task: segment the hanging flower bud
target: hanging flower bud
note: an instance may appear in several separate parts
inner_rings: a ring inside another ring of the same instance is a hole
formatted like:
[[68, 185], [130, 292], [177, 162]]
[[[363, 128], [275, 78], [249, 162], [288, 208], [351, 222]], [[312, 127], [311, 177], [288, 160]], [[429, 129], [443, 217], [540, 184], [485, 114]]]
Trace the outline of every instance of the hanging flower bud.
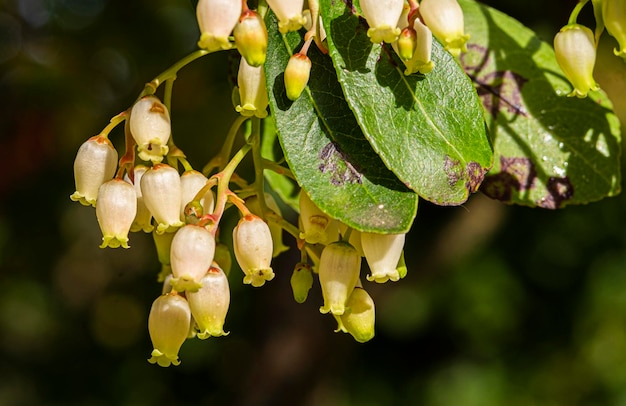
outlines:
[[103, 241], [99, 248], [109, 247], [114, 248], [121, 246], [125, 248], [129, 248], [128, 241], [128, 233], [135, 217], [137, 209], [137, 200], [134, 187], [126, 181], [116, 178], [102, 184], [99, 189], [98, 196], [98, 203], [96, 207], [96, 213], [99, 225], [103, 235]]
[[267, 281], [272, 280], [275, 275], [270, 265], [273, 250], [271, 233], [267, 224], [258, 216], [251, 214], [241, 218], [238, 224], [233, 230], [233, 246], [236, 260], [241, 268], [245, 275], [243, 281], [246, 284], [250, 284], [255, 287], [260, 287]]
[[361, 287], [355, 287], [350, 296], [346, 305], [348, 309], [342, 316], [335, 316], [338, 322], [338, 329], [335, 331], [343, 331], [351, 334], [357, 342], [363, 343], [372, 339], [375, 334], [374, 325], [375, 327], [375, 308], [374, 303], [370, 295]]
[[167, 367], [172, 364], [176, 366], [180, 364], [178, 353], [180, 348], [188, 336], [191, 319], [191, 313], [188, 302], [182, 297], [176, 294], [165, 294], [156, 299], [153, 303], [150, 312], [148, 320], [148, 326], [149, 332], [154, 349], [148, 362], [152, 364], [156, 363], [162, 367]]
[[[185, 218], [185, 208], [188, 203], [192, 202], [196, 195], [208, 182], [208, 178], [201, 173], [195, 170], [190, 170], [184, 172], [181, 176], [181, 216]], [[199, 202], [202, 208], [202, 213], [204, 214], [213, 212], [214, 208], [214, 196], [212, 190], [208, 190], [206, 192]]]
[[298, 99], [308, 83], [312, 65], [310, 59], [305, 55], [301, 53], [295, 53], [289, 60], [284, 73], [284, 80], [287, 96], [290, 100], [294, 101]]
[[368, 23], [369, 27], [367, 34], [370, 38], [372, 42], [377, 44], [383, 42], [392, 43], [397, 40], [401, 30], [397, 27], [397, 23], [402, 12], [404, 4], [404, 0], [361, 0], [360, 5], [364, 16]]
[[201, 281], [212, 264], [215, 252], [215, 238], [205, 227], [192, 224], [188, 224], [177, 231], [172, 241], [170, 255], [170, 260], [172, 271], [174, 277], [171, 281], [172, 286], [178, 291], [189, 291], [194, 292], [198, 290], [202, 285]]
[[169, 151], [167, 144], [171, 134], [171, 123], [169, 113], [166, 107], [156, 96], [151, 95], [144, 97], [135, 103], [132, 107], [129, 120], [130, 131], [137, 145], [137, 149], [139, 158], [145, 161], [150, 161], [156, 163], [161, 162], [163, 158]]
[[304, 24], [304, 19], [302, 15], [304, 0], [268, 0], [267, 2], [269, 6], [276, 15], [278, 19], [278, 25], [280, 33], [285, 33], [299, 30]]
[[371, 275], [367, 276], [367, 281], [374, 281], [378, 283], [383, 283], [389, 280], [396, 281], [400, 279], [397, 266], [401, 256], [405, 240], [405, 234], [380, 234], [363, 232], [361, 235], [361, 243], [365, 257], [371, 270]]
[[457, 57], [462, 52], [467, 52], [466, 44], [469, 38], [464, 32], [464, 18], [462, 9], [456, 0], [422, 0], [419, 6], [419, 12], [424, 22], [436, 37], [453, 56]]
[[340, 316], [345, 313], [346, 303], [349, 297], [358, 281], [361, 263], [361, 258], [353, 246], [344, 241], [337, 241], [326, 246], [323, 251], [320, 259], [319, 270], [319, 281], [322, 289], [322, 293], [324, 300], [324, 305], [320, 308], [320, 312], [324, 314], [330, 312], [334, 315]]
[[338, 240], [339, 236], [339, 223], [323, 212], [313, 203], [304, 190], [300, 192], [299, 202], [300, 216], [302, 232], [299, 237], [310, 244], [327, 244]]
[[104, 182], [113, 178], [117, 165], [118, 156], [117, 152], [108, 138], [100, 135], [90, 138], [79, 147], [74, 163], [74, 174], [76, 190], [69, 198], [73, 201], [77, 201], [86, 206], [90, 205], [95, 207], [99, 188]]
[[617, 40], [620, 49], [615, 48], [614, 51], [615, 55], [626, 59], [626, 1], [622, 0], [602, 0], [602, 16], [605, 27], [611, 36], [612, 36]]
[[268, 96], [265, 81], [265, 74], [262, 66], [257, 67], [253, 67], [248, 64], [244, 58], [242, 58], [239, 66], [238, 75], [239, 102], [235, 108], [237, 112], [246, 117], [255, 116], [259, 118], [264, 118], [267, 116]]
[[[269, 220], [268, 224], [272, 236], [273, 246], [273, 252], [272, 257], [276, 257], [290, 248], [283, 244], [283, 230], [281, 226]], [[261, 205], [257, 196], [254, 196], [246, 200], [246, 205], [252, 213], [261, 217], [262, 215]], [[279, 206], [271, 195], [266, 192], [264, 195], [267, 208], [277, 215], [282, 216]]]
[[268, 33], [264, 21], [256, 11], [248, 10], [243, 13], [234, 29], [233, 33], [236, 45], [238, 50], [242, 56], [250, 66], [257, 67], [261, 66], [265, 62], [268, 43]]
[[[133, 168], [134, 174], [134, 187], [137, 198], [137, 212], [130, 230], [132, 232], [142, 231], [148, 233], [153, 231], [154, 227], [151, 222], [152, 215], [146, 206], [143, 199], [143, 195], [141, 191], [140, 182], [143, 175], [148, 169], [145, 165], [138, 165]], [[132, 183], [127, 173], [124, 178], [127, 182]]]
[[213, 265], [201, 280], [202, 287], [196, 292], [187, 292], [186, 296], [190, 307], [193, 318], [195, 320], [198, 338], [203, 339], [228, 335], [223, 329], [230, 302], [230, 291], [227, 277], [221, 269]]
[[181, 184], [180, 177], [177, 171], [169, 165], [163, 164], [156, 164], [151, 168], [142, 176], [140, 184], [145, 204], [151, 213], [157, 223], [156, 233], [161, 233], [169, 231], [173, 231], [184, 224], [180, 219]]
[[211, 52], [230, 49], [231, 45], [229, 38], [242, 13], [242, 4], [241, 0], [199, 0], [197, 4], [196, 13], [201, 35], [198, 46]]
[[397, 41], [398, 54], [403, 62], [409, 61], [413, 56], [416, 47], [417, 39], [416, 30], [411, 27], [406, 27], [402, 29], [402, 30]]
[[592, 32], [589, 28], [576, 24], [564, 26], [556, 35], [554, 39], [554, 44], [556, 59], [566, 77], [575, 88], [568, 96], [576, 96], [580, 98], [586, 97], [588, 92], [600, 89], [593, 77], [593, 71], [595, 63], [596, 51], [594, 37]]
[[311, 269], [309, 265], [300, 263], [296, 265], [296, 266], [292, 274], [290, 281], [294, 298], [297, 303], [304, 303], [307, 299], [309, 290], [312, 288], [313, 282], [313, 277]]
[[414, 29], [416, 33], [416, 45], [412, 56], [410, 60], [404, 62], [406, 68], [404, 74], [409, 75], [417, 72], [424, 74], [431, 72], [434, 67], [434, 64], [431, 59], [432, 47], [432, 31], [417, 18], [414, 23]]

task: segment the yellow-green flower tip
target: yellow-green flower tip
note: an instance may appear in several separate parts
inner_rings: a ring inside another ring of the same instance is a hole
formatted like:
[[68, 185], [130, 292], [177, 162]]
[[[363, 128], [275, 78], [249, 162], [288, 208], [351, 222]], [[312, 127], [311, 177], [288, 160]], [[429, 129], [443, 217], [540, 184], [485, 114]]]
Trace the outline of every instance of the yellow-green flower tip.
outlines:
[[371, 41], [373, 43], [377, 44], [382, 42], [391, 43], [397, 40], [399, 36], [401, 31], [399, 28], [386, 25], [382, 25], [382, 26], [370, 28], [368, 29], [367, 34]]
[[207, 33], [203, 33], [200, 38], [198, 42], [198, 48], [209, 50], [207, 51], [212, 52], [223, 50], [227, 50], [232, 48], [232, 44], [229, 40], [228, 36], [218, 36]]
[[250, 284], [254, 287], [260, 287], [264, 285], [266, 281], [271, 281], [276, 276], [271, 268], [266, 268], [264, 269], [250, 269], [246, 274], [243, 279], [243, 284]]
[[159, 349], [154, 349], [151, 354], [151, 358], [148, 359], [148, 362], [152, 364], [157, 364], [162, 367], [168, 367], [171, 365], [177, 366], [180, 365], [180, 361], [177, 355], [165, 354], [158, 350]]

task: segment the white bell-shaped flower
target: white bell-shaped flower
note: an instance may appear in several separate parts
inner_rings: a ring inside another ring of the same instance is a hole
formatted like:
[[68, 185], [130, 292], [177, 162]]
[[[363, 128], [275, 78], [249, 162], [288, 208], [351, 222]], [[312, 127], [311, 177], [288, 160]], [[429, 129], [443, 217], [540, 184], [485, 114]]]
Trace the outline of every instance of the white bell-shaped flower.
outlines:
[[271, 233], [268, 225], [259, 217], [253, 214], [249, 214], [241, 218], [238, 224], [233, 230], [233, 246], [236, 260], [241, 268], [245, 275], [243, 281], [246, 284], [250, 284], [255, 287], [260, 287], [267, 281], [273, 280], [275, 275], [270, 265], [273, 251], [273, 245]]
[[592, 31], [588, 28], [584, 26], [576, 24], [563, 27], [556, 35], [554, 39], [554, 46], [556, 59], [566, 77], [575, 89], [567, 96], [575, 96], [581, 98], [586, 97], [589, 91], [600, 89], [593, 77], [596, 55], [596, 49], [594, 37]]
[[243, 56], [239, 65], [238, 76], [238, 85], [239, 103], [234, 109], [243, 116], [249, 117], [253, 116], [264, 119], [267, 115], [268, 97], [265, 80], [265, 75], [263, 66], [254, 67], [249, 65]]
[[303, 10], [304, 0], [267, 0], [267, 3], [272, 10], [276, 15], [278, 19], [278, 25], [280, 33], [285, 33], [299, 30], [304, 25], [305, 21], [303, 15]]
[[[142, 231], [148, 233], [153, 231], [154, 227], [151, 222], [152, 218], [152, 215], [145, 204], [141, 190], [140, 182], [143, 175], [148, 169], [145, 165], [138, 165], [134, 167], [134, 186], [137, 199], [137, 212], [131, 228], [131, 232]], [[132, 183], [127, 173], [124, 178], [127, 182]]]
[[117, 152], [108, 138], [100, 135], [90, 138], [79, 147], [74, 163], [74, 174], [76, 190], [70, 197], [72, 201], [77, 201], [86, 206], [96, 206], [96, 202], [99, 188], [103, 183], [113, 178], [116, 170], [118, 157]]
[[171, 243], [170, 256], [170, 263], [174, 277], [171, 281], [172, 286], [178, 291], [197, 291], [202, 285], [201, 280], [205, 276], [213, 261], [215, 253], [215, 238], [205, 227], [192, 224], [188, 224], [177, 231]]
[[431, 72], [434, 68], [434, 64], [431, 58], [432, 50], [432, 31], [418, 19], [416, 19], [413, 26], [416, 35], [415, 40], [415, 46], [412, 57], [407, 61], [403, 61], [406, 68], [404, 74], [409, 75], [417, 72], [424, 74]]
[[464, 32], [464, 17], [463, 12], [457, 0], [422, 0], [419, 6], [419, 11], [425, 24], [452, 55], [457, 56], [462, 52], [467, 52], [466, 44], [469, 38]]
[[152, 364], [156, 363], [160, 366], [167, 367], [172, 364], [176, 366], [180, 364], [178, 353], [182, 345], [189, 335], [189, 329], [191, 321], [191, 313], [189, 305], [186, 299], [176, 294], [164, 294], [157, 298], [153, 303], [149, 314], [148, 323], [148, 328], [151, 340], [154, 348], [148, 361]]
[[224, 272], [214, 264], [208, 271], [201, 281], [202, 287], [196, 292], [187, 292], [186, 295], [196, 326], [198, 338], [205, 339], [212, 336], [217, 337], [227, 335], [223, 328], [230, 303], [230, 292], [228, 280]]
[[[208, 181], [208, 178], [198, 171], [194, 170], [190, 170], [184, 172], [181, 176], [181, 215], [184, 219], [185, 214], [184, 211], [187, 204], [191, 202], [200, 190], [205, 186]], [[212, 213], [214, 209], [215, 202], [213, 193], [211, 190], [207, 190], [205, 194], [201, 197], [199, 202], [202, 207], [203, 214]]]
[[123, 180], [116, 178], [102, 184], [99, 189], [98, 196], [98, 203], [96, 207], [96, 213], [99, 225], [103, 235], [103, 241], [100, 247], [103, 248], [107, 247], [116, 248], [120, 246], [125, 248], [129, 248], [128, 241], [128, 235], [137, 211], [137, 200], [134, 186]]
[[174, 167], [164, 164], [157, 164], [145, 172], [141, 179], [140, 184], [144, 202], [157, 223], [156, 233], [171, 232], [184, 225], [180, 218], [181, 214], [180, 208], [181, 204], [181, 185], [180, 176]]
[[619, 45], [619, 49], [615, 47], [614, 51], [615, 55], [624, 58], [626, 61], [626, 1], [622, 0], [602, 0], [601, 4], [602, 6], [602, 15], [604, 24], [609, 34], [615, 38]]
[[394, 281], [398, 281], [400, 277], [397, 267], [401, 256], [405, 241], [405, 234], [380, 234], [363, 232], [361, 235], [361, 243], [364, 254], [371, 271], [371, 275], [367, 276], [367, 281], [374, 281], [378, 283], [383, 283], [389, 280]]
[[345, 312], [348, 299], [358, 281], [359, 277], [361, 262], [361, 258], [354, 247], [345, 241], [337, 241], [326, 246], [321, 255], [318, 273], [324, 301], [324, 305], [320, 308], [320, 312], [324, 314], [329, 312], [337, 316], [341, 316]]
[[134, 104], [131, 110], [129, 121], [130, 131], [137, 144], [137, 149], [139, 158], [145, 161], [150, 161], [156, 163], [161, 162], [163, 158], [169, 151], [167, 144], [171, 135], [171, 121], [167, 108], [156, 96], [150, 95], [142, 98]]
[[[272, 256], [276, 257], [290, 248], [283, 243], [283, 230], [281, 226], [269, 220], [268, 225], [272, 236], [273, 246], [273, 252]], [[252, 213], [261, 217], [262, 215], [261, 206], [257, 196], [253, 196], [253, 197], [246, 199], [246, 205]], [[271, 194], [265, 193], [264, 196], [267, 208], [277, 215], [282, 216], [281, 210]]]
[[361, 9], [365, 18], [368, 23], [369, 27], [367, 34], [373, 43], [378, 43], [383, 42], [392, 43], [397, 40], [400, 33], [400, 30], [397, 25], [400, 16], [403, 10], [404, 4], [404, 0], [360, 0]]
[[327, 244], [338, 240], [339, 236], [339, 222], [326, 214], [315, 205], [304, 190], [301, 190], [299, 200], [300, 218], [302, 231], [299, 237], [310, 244]]
[[197, 19], [201, 34], [198, 46], [211, 52], [229, 49], [232, 47], [229, 38], [242, 12], [242, 4], [241, 0], [199, 0], [197, 4], [196, 13]]

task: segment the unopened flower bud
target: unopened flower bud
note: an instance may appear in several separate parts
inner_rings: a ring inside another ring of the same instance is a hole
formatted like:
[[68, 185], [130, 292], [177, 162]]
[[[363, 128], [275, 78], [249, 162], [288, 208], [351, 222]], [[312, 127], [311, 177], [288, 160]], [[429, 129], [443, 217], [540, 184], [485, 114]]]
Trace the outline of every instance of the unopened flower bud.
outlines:
[[586, 97], [588, 92], [599, 88], [593, 77], [593, 71], [595, 63], [596, 51], [594, 37], [592, 32], [589, 28], [576, 24], [564, 26], [556, 35], [554, 39], [554, 44], [556, 59], [566, 77], [575, 88], [568, 96], [576, 96], [580, 98]]
[[464, 32], [464, 19], [463, 12], [457, 0], [422, 0], [419, 6], [419, 12], [424, 22], [436, 37], [452, 55], [456, 57], [462, 52], [466, 52], [467, 48], [466, 44], [469, 38]]
[[191, 319], [191, 312], [188, 302], [182, 297], [176, 294], [165, 294], [156, 299], [153, 303], [150, 312], [148, 320], [148, 326], [149, 332], [154, 349], [151, 354], [151, 358], [147, 360], [152, 364], [156, 363], [162, 367], [167, 367], [172, 364], [176, 366], [180, 364], [178, 353], [182, 345], [188, 336]]
[[300, 263], [296, 265], [296, 266], [292, 274], [290, 281], [294, 298], [297, 303], [304, 303], [307, 299], [309, 290], [312, 288], [313, 282], [313, 277], [311, 269], [309, 265]]
[[361, 235], [361, 242], [364, 254], [371, 271], [371, 275], [367, 276], [367, 281], [374, 281], [378, 283], [383, 283], [389, 280], [394, 281], [398, 281], [400, 277], [397, 267], [403, 250], [405, 239], [405, 234], [380, 234], [363, 232]]
[[137, 211], [137, 200], [134, 187], [126, 181], [116, 178], [102, 184], [99, 189], [98, 196], [98, 203], [96, 207], [96, 214], [103, 236], [103, 241], [100, 247], [103, 248], [107, 247], [116, 248], [120, 246], [125, 248], [129, 248], [128, 241], [128, 232], [129, 232]]
[[[180, 176], [181, 182], [181, 216], [185, 218], [185, 208], [195, 197], [208, 182], [208, 178], [201, 173], [195, 170], [187, 170]], [[202, 214], [212, 213], [214, 209], [214, 197], [213, 193], [210, 189], [200, 198], [199, 203], [201, 206]]]
[[[151, 222], [152, 218], [152, 215], [145, 204], [141, 190], [140, 183], [142, 177], [148, 168], [143, 165], [138, 165], [134, 167], [134, 187], [137, 198], [137, 212], [130, 231], [134, 232], [141, 231], [148, 233], [153, 231], [154, 227]], [[130, 183], [130, 179], [127, 173], [125, 176], [125, 180]]]
[[215, 252], [215, 238], [205, 227], [192, 224], [188, 224], [177, 231], [172, 241], [170, 255], [170, 263], [172, 268], [172, 272], [174, 277], [171, 282], [172, 286], [178, 291], [197, 291], [202, 285], [201, 281], [212, 264]]
[[324, 300], [324, 305], [320, 308], [320, 312], [324, 314], [329, 312], [338, 316], [344, 314], [347, 301], [354, 288], [357, 283], [359, 276], [361, 262], [361, 258], [353, 246], [344, 241], [337, 241], [326, 246], [323, 251], [320, 259], [319, 270], [319, 280], [321, 287]]
[[[268, 224], [272, 236], [273, 246], [273, 252], [272, 257], [276, 257], [290, 248], [283, 243], [283, 230], [281, 226], [269, 220]], [[246, 205], [251, 212], [261, 217], [262, 213], [261, 206], [258, 197], [255, 196], [246, 200]], [[267, 208], [272, 211], [276, 216], [282, 216], [279, 206], [271, 195], [265, 192], [264, 197]]]
[[241, 0], [199, 0], [197, 4], [196, 13], [201, 35], [198, 46], [211, 52], [229, 49], [231, 48], [229, 37], [234, 28], [237, 23], [242, 12], [242, 4]]
[[169, 151], [167, 144], [171, 134], [171, 123], [169, 113], [166, 106], [155, 96], [152, 95], [144, 97], [135, 103], [131, 110], [129, 121], [130, 131], [137, 145], [137, 149], [139, 158], [145, 161], [150, 161], [156, 163], [161, 162], [163, 158]]
[[306, 192], [301, 190], [299, 200], [300, 218], [302, 231], [299, 237], [310, 244], [327, 244], [338, 240], [339, 234], [339, 223], [323, 212], [311, 201]]
[[399, 37], [397, 41], [398, 54], [403, 61], [409, 61], [413, 57], [414, 51], [416, 47], [416, 31], [411, 27], [405, 27], [401, 32]]
[[259, 118], [264, 118], [267, 116], [268, 96], [266, 87], [264, 70], [262, 66], [257, 67], [253, 67], [248, 64], [244, 58], [242, 58], [240, 64], [238, 72], [238, 84], [239, 102], [234, 109], [245, 117], [255, 116]]
[[614, 37], [617, 41], [620, 49], [615, 48], [614, 51], [615, 55], [626, 59], [626, 1], [622, 0], [602, 0], [602, 15], [605, 26], [610, 35]]
[[197, 292], [187, 292], [186, 296], [190, 307], [193, 318], [195, 320], [198, 338], [205, 339], [212, 336], [216, 337], [228, 335], [223, 329], [230, 302], [230, 291], [227, 277], [219, 267], [212, 266], [201, 280], [202, 286]]
[[144, 202], [157, 223], [156, 232], [160, 233], [172, 231], [185, 224], [180, 220], [181, 192], [181, 185], [180, 176], [177, 170], [170, 166], [165, 164], [156, 164], [143, 175], [140, 182]]
[[404, 0], [361, 0], [360, 5], [364, 16], [368, 23], [369, 27], [367, 34], [373, 43], [378, 43], [383, 42], [392, 43], [397, 40], [401, 30], [396, 26], [403, 9], [404, 4]]
[[342, 316], [335, 316], [338, 320], [338, 327], [337, 331], [343, 331], [351, 334], [357, 342], [363, 343], [372, 339], [375, 334], [375, 305], [370, 295], [361, 287], [355, 287], [350, 296], [346, 305], [348, 309]]
[[284, 73], [284, 80], [287, 96], [290, 100], [294, 101], [298, 99], [308, 83], [312, 66], [311, 61], [307, 56], [301, 53], [295, 53], [289, 60]]
[[271, 234], [268, 225], [258, 216], [251, 214], [241, 218], [238, 224], [233, 230], [233, 244], [235, 256], [238, 263], [245, 275], [243, 281], [246, 284], [250, 284], [255, 287], [263, 286], [265, 282], [273, 279], [275, 275], [270, 265], [273, 251]]
[[261, 66], [265, 62], [268, 43], [268, 33], [264, 22], [258, 13], [252, 10], [248, 10], [243, 13], [234, 29], [233, 33], [236, 45], [238, 50], [242, 56], [250, 66], [257, 67]]
[[90, 138], [82, 144], [77, 153], [74, 163], [74, 174], [76, 190], [69, 198], [73, 201], [77, 201], [86, 206], [96, 206], [96, 202], [99, 188], [103, 183], [113, 178], [117, 165], [118, 156], [117, 152], [108, 138], [99, 135]]
[[304, 19], [302, 15], [304, 0], [267, 0], [267, 3], [272, 10], [276, 15], [278, 19], [278, 25], [280, 33], [285, 33], [298, 30], [304, 25]]

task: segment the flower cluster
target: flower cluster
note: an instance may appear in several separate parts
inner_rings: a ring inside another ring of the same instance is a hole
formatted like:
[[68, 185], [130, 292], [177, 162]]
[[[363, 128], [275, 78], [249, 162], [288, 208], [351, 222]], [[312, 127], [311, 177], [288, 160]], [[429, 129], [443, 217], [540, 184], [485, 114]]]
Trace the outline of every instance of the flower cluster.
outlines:
[[[178, 351], [187, 339], [226, 336], [224, 328], [230, 303], [229, 281], [233, 255], [243, 274], [242, 283], [258, 288], [275, 279], [272, 259], [290, 248], [283, 243], [283, 231], [293, 236], [301, 257], [290, 277], [294, 298], [299, 304], [305, 301], [317, 277], [323, 297], [320, 313], [331, 313], [338, 323], [337, 330], [351, 334], [358, 342], [365, 342], [374, 337], [375, 304], [361, 282], [362, 257], [371, 272], [364, 278], [370, 282], [399, 281], [406, 273], [403, 260], [404, 234], [379, 234], [363, 232], [348, 227], [324, 212], [301, 189], [298, 209], [300, 213], [298, 225], [291, 224], [282, 217], [280, 206], [271, 194], [265, 192], [263, 172], [266, 168], [260, 150], [260, 121], [268, 116], [268, 98], [263, 67], [267, 56], [268, 34], [263, 17], [240, 0], [200, 0], [196, 8], [201, 34], [197, 54], [168, 70], [148, 84], [132, 106], [112, 119], [100, 134], [90, 138], [79, 148], [74, 165], [76, 191], [71, 196], [72, 200], [94, 207], [102, 235], [102, 248], [129, 248], [129, 233], [148, 233], [152, 235], [161, 267], [156, 280], [162, 283], [161, 293], [153, 302], [148, 319], [148, 330], [154, 347], [148, 362], [162, 366], [179, 365]], [[241, 56], [234, 108], [240, 114], [226, 137], [221, 152], [199, 171], [194, 168], [174, 142], [170, 112], [171, 90], [178, 69], [199, 56], [236, 47]], [[285, 71], [286, 97], [296, 100], [306, 88], [312, 63], [305, 54], [313, 40], [321, 48], [325, 35], [319, 24], [317, 1], [308, 1], [310, 10], [303, 10], [303, 1], [285, 0], [267, 1], [278, 18], [278, 30], [282, 33], [307, 28], [303, 48], [290, 59]], [[373, 24], [371, 38], [388, 41], [401, 30], [395, 26], [402, 17], [421, 34], [399, 41], [408, 72], [425, 72], [433, 67], [430, 61], [430, 33], [415, 12], [402, 1], [394, 2], [394, 24], [385, 28], [387, 17]], [[232, 207], [239, 211], [240, 220], [232, 230], [232, 250], [221, 241], [223, 214]], [[255, 166], [255, 180], [250, 184], [234, 172], [250, 152]], [[109, 137], [112, 129], [124, 122], [125, 151], [121, 158]], [[243, 132], [245, 144], [233, 154], [234, 138]], [[163, 97], [156, 96], [156, 91], [162, 83], [166, 83]], [[362, 0], [363, 12], [377, 13]], [[287, 168], [282, 167], [285, 175], [293, 177]]]
[[556, 35], [554, 39], [554, 45], [557, 61], [565, 76], [575, 89], [568, 95], [582, 98], [586, 97], [589, 91], [600, 89], [593, 77], [596, 55], [597, 42], [604, 29], [618, 41], [619, 48], [614, 50], [615, 55], [626, 59], [626, 2], [622, 0], [596, 0], [592, 2], [596, 19], [595, 36], [589, 27], [576, 23], [579, 12], [589, 0], [582, 0], [576, 6], [572, 12], [568, 23]]

